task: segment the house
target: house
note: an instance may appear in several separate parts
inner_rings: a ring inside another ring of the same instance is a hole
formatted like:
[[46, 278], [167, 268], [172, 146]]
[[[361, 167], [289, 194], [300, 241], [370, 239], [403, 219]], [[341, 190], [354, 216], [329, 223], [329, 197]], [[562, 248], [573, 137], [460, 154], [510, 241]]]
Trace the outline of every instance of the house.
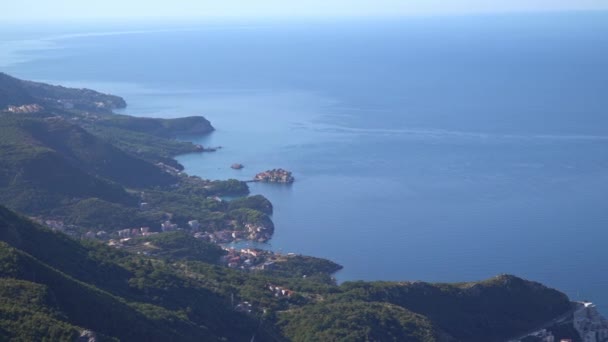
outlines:
[[163, 232], [172, 231], [177, 230], [177, 224], [172, 224], [171, 221], [165, 221], [165, 222], [161, 224], [161, 228]]
[[259, 253], [258, 251], [251, 249], [247, 248], [249, 249], [242, 249], [241, 251], [242, 253], [250, 255], [254, 257], [258, 257]]
[[131, 236], [131, 230], [129, 229], [118, 230], [118, 234], [120, 238], [127, 238]]
[[263, 264], [262, 267], [263, 270], [271, 270], [276, 268], [276, 266], [275, 262], [267, 262]]
[[252, 312], [252, 304], [246, 301], [245, 301], [241, 303], [240, 303], [235, 307], [235, 311], [239, 312], [250, 313]]
[[65, 227], [63, 222], [61, 221], [51, 220], [47, 220], [43, 223], [45, 223], [45, 225], [53, 230], [63, 231]]
[[95, 239], [96, 235], [93, 231], [88, 231], [90, 232], [85, 233], [83, 237], [87, 239]]
[[198, 220], [190, 220], [192, 221], [188, 221], [188, 224], [192, 230], [198, 230], [200, 228], [200, 224]]

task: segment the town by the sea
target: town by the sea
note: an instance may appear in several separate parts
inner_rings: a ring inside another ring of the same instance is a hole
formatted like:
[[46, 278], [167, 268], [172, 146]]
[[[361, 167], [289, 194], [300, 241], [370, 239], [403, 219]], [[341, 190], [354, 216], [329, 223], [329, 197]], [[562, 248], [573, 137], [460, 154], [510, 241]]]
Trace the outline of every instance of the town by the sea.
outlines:
[[[294, 184], [248, 183], [252, 193], [265, 195], [274, 205], [275, 236], [261, 248], [328, 258], [345, 266], [336, 276], [338, 280], [416, 280], [447, 282], [478, 280], [505, 273], [536, 280], [565, 292], [574, 300], [593, 300], [605, 314], [608, 307], [608, 13], [562, 13], [491, 15], [471, 17], [417, 17], [378, 21], [371, 19], [341, 20], [241, 22], [129, 23], [15, 27], [0, 23], [0, 70], [20, 78], [95, 89], [124, 97], [128, 103], [126, 114], [157, 117], [206, 116], [217, 130], [206, 137], [182, 137], [218, 151], [178, 156], [187, 173], [210, 179], [251, 179], [259, 172], [280, 167], [293, 172]], [[238, 162], [243, 169], [230, 168]]]

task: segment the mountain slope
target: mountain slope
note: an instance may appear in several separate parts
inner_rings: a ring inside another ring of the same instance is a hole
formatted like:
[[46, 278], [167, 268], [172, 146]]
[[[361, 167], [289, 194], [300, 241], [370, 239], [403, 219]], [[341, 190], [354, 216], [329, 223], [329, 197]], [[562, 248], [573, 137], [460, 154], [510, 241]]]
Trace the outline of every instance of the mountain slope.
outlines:
[[135, 203], [135, 201], [120, 185], [135, 187], [158, 185], [168, 185], [176, 182], [175, 178], [147, 162], [132, 156], [100, 140], [83, 129], [58, 118], [39, 119], [10, 114], [0, 114], [0, 178], [0, 200], [14, 208], [32, 213], [43, 211], [62, 202], [66, 203], [74, 199], [95, 197], [118, 203]]
[[[184, 250], [181, 243], [173, 243], [188, 237], [177, 234], [150, 240], [162, 249], [160, 258], [140, 256], [92, 242], [83, 243], [38, 226], [0, 206], [0, 282], [17, 281], [16, 287], [32, 288], [24, 298], [48, 298], [40, 301], [41, 313], [53, 323], [48, 333], [69, 335], [81, 328], [91, 329], [104, 336], [130, 340], [212, 340], [224, 338], [231, 340], [249, 340], [253, 334], [260, 341], [372, 340], [391, 341], [501, 341], [528, 331], [569, 311], [571, 307], [567, 297], [559, 292], [513, 276], [501, 276], [482, 282], [446, 284], [377, 282], [350, 282], [339, 286], [297, 276], [242, 272], [198, 261], [181, 260]], [[195, 248], [196, 260], [211, 260], [218, 255], [218, 249], [189, 244]], [[1, 316], [22, 315], [31, 321], [29, 313], [0, 306], [0, 337], [3, 330]], [[296, 292], [292, 297], [279, 296], [268, 290], [269, 283]], [[233, 310], [236, 301], [253, 305], [248, 315]], [[19, 331], [26, 324], [3, 331]], [[8, 303], [9, 298], [0, 298], [0, 303]]]
[[211, 341], [226, 337], [230, 340], [243, 340], [256, 330], [257, 324], [249, 318], [230, 310], [225, 300], [205, 288], [193, 285], [161, 264], [155, 265], [136, 256], [97, 244], [84, 245], [65, 236], [35, 225], [4, 208], [0, 207], [0, 246], [0, 278], [20, 280], [43, 285], [56, 300], [56, 308], [48, 304], [47, 309], [57, 311], [64, 317], [67, 324], [91, 329], [101, 334], [127, 340], [165, 341], [169, 340], [190, 341]]
[[45, 339], [54, 340], [74, 340], [79, 336], [82, 329], [67, 322], [65, 317], [58, 310], [56, 300], [46, 286], [26, 281], [7, 278], [3, 278], [0, 282], [0, 340], [6, 341], [11, 340], [40, 341]]
[[471, 341], [501, 341], [513, 336], [513, 332], [524, 332], [552, 319], [570, 310], [572, 306], [567, 296], [556, 290], [550, 289], [538, 283], [528, 281], [509, 275], [502, 275], [485, 281], [466, 283], [444, 284], [433, 284], [421, 282], [396, 283], [392, 282], [374, 282], [370, 283], [356, 282], [343, 284], [345, 291], [341, 298], [349, 301], [356, 300], [388, 302], [406, 308], [429, 318], [450, 335], [460, 340]]

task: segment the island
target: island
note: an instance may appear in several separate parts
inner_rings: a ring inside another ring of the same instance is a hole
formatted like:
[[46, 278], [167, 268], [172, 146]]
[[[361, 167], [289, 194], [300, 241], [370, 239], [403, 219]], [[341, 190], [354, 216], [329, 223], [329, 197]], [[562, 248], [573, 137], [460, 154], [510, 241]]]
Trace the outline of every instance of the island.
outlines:
[[237, 170], [243, 169], [244, 167], [244, 165], [239, 163], [235, 163], [231, 165], [231, 168]]
[[257, 182], [280, 183], [285, 183], [287, 184], [292, 183], [296, 180], [292, 175], [292, 173], [286, 170], [280, 168], [278, 169], [269, 170], [256, 174], [253, 180]]

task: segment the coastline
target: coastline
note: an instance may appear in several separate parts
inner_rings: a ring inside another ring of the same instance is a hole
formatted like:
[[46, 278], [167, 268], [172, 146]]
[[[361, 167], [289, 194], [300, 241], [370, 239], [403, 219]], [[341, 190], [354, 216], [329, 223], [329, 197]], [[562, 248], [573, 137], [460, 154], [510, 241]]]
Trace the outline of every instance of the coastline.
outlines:
[[[309, 146], [284, 152], [272, 153], [286, 146], [268, 146], [263, 139], [273, 134], [273, 122], [264, 114], [271, 113], [282, 119], [298, 109], [285, 106], [283, 98], [274, 98], [279, 104], [276, 109], [267, 104], [274, 99], [262, 93], [228, 92], [228, 87], [217, 90], [216, 85], [192, 81], [188, 86], [169, 82], [164, 85], [155, 85], [127, 72], [112, 77], [132, 80], [142, 88], [112, 91], [129, 97], [129, 113], [169, 117], [200, 112], [221, 127], [210, 146], [224, 145], [230, 162], [239, 161], [248, 165], [248, 172], [282, 165], [307, 177], [290, 191], [278, 187], [251, 185], [252, 193], [268, 193], [278, 207], [274, 219], [278, 228], [269, 244], [274, 248], [314, 255], [322, 251], [347, 266], [346, 279], [389, 280], [420, 279], [444, 282], [483, 278], [495, 274], [496, 270], [525, 275], [566, 291], [574, 298], [592, 298], [602, 304], [602, 310], [607, 310], [601, 275], [580, 272], [586, 266], [593, 268], [602, 267], [588, 255], [602, 248], [597, 243], [605, 240], [605, 234], [595, 228], [606, 219], [592, 203], [601, 203], [602, 196], [593, 197], [590, 188], [603, 189], [605, 182], [596, 176], [603, 171], [594, 165], [604, 165], [604, 161], [582, 154], [571, 155], [558, 152], [556, 158], [544, 158], [557, 151], [538, 147], [559, 144], [556, 148], [564, 152], [576, 147], [579, 151], [602, 150], [600, 135], [548, 135], [483, 134], [488, 130], [430, 130], [370, 126], [377, 129], [357, 129], [318, 126], [311, 129], [338, 132], [365, 157], [371, 157], [379, 166], [370, 170], [371, 176], [355, 174], [340, 162], [341, 154], [355, 160], [346, 149], [336, 149], [334, 144], [325, 144], [322, 150], [332, 150], [330, 155], [310, 151]], [[212, 165], [198, 173], [186, 171], [191, 174], [229, 174], [219, 156], [194, 157], [191, 164]], [[299, 165], [291, 160], [289, 166], [279, 162], [300, 153], [309, 160], [323, 165], [322, 169]], [[561, 257], [546, 246], [584, 239]], [[255, 166], [239, 156], [256, 152], [270, 164]], [[397, 152], [372, 137], [386, 136], [392, 144], [416, 145]], [[456, 143], [459, 147], [434, 160], [436, 152], [449, 143]], [[449, 181], [454, 178], [467, 180], [467, 192], [461, 192]], [[383, 160], [382, 153], [406, 159], [402, 165]], [[384, 165], [402, 175], [400, 182], [390, 180], [394, 175], [382, 170]], [[13, 68], [23, 74], [36, 73], [25, 69], [40, 63], [26, 63], [24, 67]], [[559, 272], [565, 264], [574, 274], [570, 277], [560, 277]], [[82, 75], [77, 72], [54, 75], [77, 80]], [[406, 267], [395, 266], [394, 260], [416, 260]], [[288, 131], [296, 139], [309, 126], [298, 126], [299, 131]], [[301, 146], [313, 142], [320, 135], [296, 141]], [[52, 80], [54, 64], [49, 62], [49, 71], [41, 74]], [[322, 209], [334, 203], [341, 203], [335, 212]], [[587, 174], [589, 180], [576, 179], [575, 173]], [[258, 135], [245, 131], [251, 127], [264, 132]], [[470, 147], [471, 159], [459, 152]], [[346, 101], [337, 105], [354, 107], [358, 104]], [[318, 215], [320, 219], [307, 221], [305, 215]], [[378, 255], [372, 259], [359, 258], [360, 254]], [[490, 156], [477, 153], [486, 149], [493, 149]], [[335, 176], [338, 172], [352, 179], [345, 180]], [[536, 261], [548, 258], [555, 261], [548, 264]], [[520, 248], [535, 252], [512, 253]], [[488, 160], [497, 164], [495, 168], [483, 163]], [[482, 246], [472, 242], [480, 239], [487, 242]], [[365, 150], [377, 143], [378, 151]], [[256, 122], [247, 118], [259, 115], [261, 119]], [[294, 126], [284, 125], [281, 129], [286, 132]], [[499, 186], [487, 187], [486, 179]], [[527, 145], [526, 151], [517, 150], [520, 145]], [[344, 220], [332, 220], [335, 215], [341, 215]], [[516, 217], [531, 217], [527, 223]], [[374, 214], [380, 216], [375, 220], [366, 218]], [[362, 115], [374, 114], [369, 108]], [[424, 153], [431, 158], [416, 158]], [[353, 169], [362, 168], [360, 160]], [[85, 79], [79, 84], [87, 84], [91, 79]], [[572, 195], [560, 202], [564, 194]], [[308, 239], [306, 235], [324, 238]], [[298, 208], [304, 213], [294, 215]], [[264, 100], [254, 100], [259, 94]], [[435, 257], [439, 265], [430, 262]], [[531, 158], [526, 154], [531, 147]]]

